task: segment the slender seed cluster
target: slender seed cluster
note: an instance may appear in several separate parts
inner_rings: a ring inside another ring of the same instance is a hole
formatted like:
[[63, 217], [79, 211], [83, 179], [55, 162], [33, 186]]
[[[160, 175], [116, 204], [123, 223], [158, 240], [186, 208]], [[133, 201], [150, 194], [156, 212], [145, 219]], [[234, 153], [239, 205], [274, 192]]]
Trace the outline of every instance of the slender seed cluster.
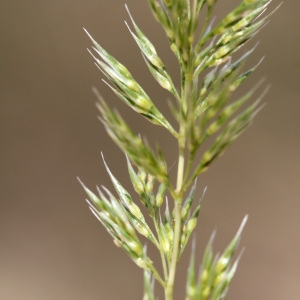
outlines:
[[248, 216], [246, 216], [243, 221], [236, 235], [220, 257], [217, 256], [213, 257], [212, 243], [215, 236], [215, 232], [213, 233], [204, 253], [200, 273], [196, 281], [195, 266], [195, 250], [193, 247], [193, 251], [188, 272], [188, 277], [186, 289], [187, 293], [187, 300], [224, 299], [228, 290], [229, 284], [236, 270], [241, 254], [237, 260], [233, 261], [234, 255], [238, 246], [243, 228], [247, 220]]
[[[104, 164], [115, 190], [115, 195], [104, 187], [98, 189], [97, 195], [82, 184], [87, 196], [90, 209], [111, 235], [115, 244], [124, 250], [137, 265], [144, 270], [144, 300], [155, 300], [154, 281], [158, 281], [165, 291], [165, 300], [172, 300], [177, 264], [197, 224], [204, 193], [195, 205], [197, 177], [206, 171], [214, 160], [246, 130], [259, 110], [261, 97], [247, 105], [257, 89], [256, 86], [238, 99], [232, 100], [232, 95], [256, 68], [261, 61], [247, 71], [243, 70], [244, 65], [254, 48], [237, 58], [232, 56], [258, 33], [270, 15], [262, 16], [271, 1], [265, 0], [244, 0], [218, 23], [214, 24], [212, 16], [217, 0], [148, 0], [152, 12], [168, 38], [170, 49], [176, 56], [180, 69], [181, 82], [179, 87], [175, 86], [171, 77], [152, 43], [137, 25], [126, 6], [132, 24], [126, 23], [130, 33], [139, 48], [147, 66], [160, 87], [167, 90], [174, 101], [170, 107], [175, 120], [168, 120], [125, 66], [112, 56], [87, 33], [94, 45], [92, 54], [96, 65], [106, 78], [105, 82], [126, 105], [152, 123], [165, 129], [177, 141], [178, 147], [177, 178], [176, 183], [172, 182], [164, 152], [159, 147], [154, 152], [144, 138], [135, 133], [116, 110], [112, 110], [96, 90], [101, 121], [110, 137], [126, 155], [129, 178], [142, 208], [136, 203], [135, 199], [112, 173], [103, 158]], [[203, 257], [199, 276], [196, 281], [195, 268], [195, 247], [193, 247], [186, 286], [186, 300], [224, 299], [233, 276], [236, 270], [239, 259], [233, 260], [247, 217], [245, 217], [237, 234], [221, 256], [214, 256], [212, 248], [215, 232], [208, 244]], [[157, 249], [161, 256], [162, 273], [156, 268], [157, 262], [152, 261], [138, 235], [148, 239]], [[199, 150], [207, 139], [211, 140], [210, 146], [198, 158]], [[202, 27], [199, 29], [199, 21], [203, 17]], [[149, 217], [153, 224], [148, 224]]]

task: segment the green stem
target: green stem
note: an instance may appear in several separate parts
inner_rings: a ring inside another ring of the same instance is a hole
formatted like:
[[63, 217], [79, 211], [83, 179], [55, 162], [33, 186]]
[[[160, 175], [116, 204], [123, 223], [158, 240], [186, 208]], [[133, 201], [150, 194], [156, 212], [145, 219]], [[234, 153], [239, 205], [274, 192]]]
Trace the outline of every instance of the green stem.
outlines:
[[173, 293], [175, 277], [178, 258], [180, 245], [181, 231], [182, 224], [181, 223], [182, 193], [182, 188], [184, 172], [184, 165], [185, 161], [184, 152], [184, 148], [181, 147], [178, 166], [177, 180], [176, 193], [177, 195], [175, 199], [175, 209], [174, 207], [175, 214], [175, 218], [174, 239], [173, 250], [171, 258], [171, 262], [169, 268], [169, 274], [167, 284], [165, 291], [165, 300], [173, 300]]
[[176, 201], [175, 206], [175, 223], [174, 242], [172, 256], [171, 262], [170, 264], [169, 275], [166, 288], [165, 291], [165, 299], [168, 300], [173, 300], [173, 293], [176, 270], [179, 251], [180, 240], [181, 230], [181, 203]]
[[187, 136], [187, 121], [186, 121], [189, 116], [191, 108], [189, 104], [191, 103], [191, 95], [193, 95], [193, 89], [194, 89], [192, 72], [188, 69], [191, 62], [188, 62], [187, 66], [188, 68], [181, 70], [182, 81], [182, 93], [181, 108], [182, 118], [180, 122], [180, 127], [178, 139], [179, 155], [177, 175], [177, 180], [176, 189], [173, 195], [175, 201], [174, 214], [174, 236], [173, 251], [171, 257], [171, 261], [169, 267], [169, 275], [167, 283], [165, 290], [165, 300], [173, 300], [173, 294], [176, 270], [179, 255], [182, 225], [181, 215], [183, 196], [184, 191], [185, 163], [185, 155]]
[[156, 269], [153, 265], [152, 262], [149, 262], [148, 266], [150, 269], [153, 275], [158, 282], [164, 287], [165, 287], [165, 283], [163, 279], [161, 277]]

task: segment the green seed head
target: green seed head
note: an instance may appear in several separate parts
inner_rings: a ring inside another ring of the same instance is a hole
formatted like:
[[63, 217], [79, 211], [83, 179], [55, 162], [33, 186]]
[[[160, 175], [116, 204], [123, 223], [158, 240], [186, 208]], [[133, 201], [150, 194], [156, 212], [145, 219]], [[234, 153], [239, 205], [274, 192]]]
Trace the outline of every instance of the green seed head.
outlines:
[[[243, 2], [214, 26], [211, 13], [217, 0], [148, 0], [153, 13], [168, 37], [170, 46], [177, 59], [180, 70], [180, 77], [176, 85], [156, 51], [155, 47], [137, 26], [127, 9], [133, 25], [133, 31], [128, 27], [136, 42], [151, 73], [161, 87], [169, 91], [175, 103], [170, 105], [176, 130], [130, 73], [127, 68], [120, 63], [92, 39], [98, 58], [94, 57], [97, 65], [108, 80], [107, 84], [126, 105], [152, 123], [163, 127], [172, 134], [179, 146], [179, 154], [176, 186], [173, 175], [167, 165], [164, 154], [159, 146], [155, 152], [143, 138], [136, 134], [119, 114], [108, 106], [103, 99], [99, 96], [101, 120], [110, 136], [113, 140], [136, 166], [138, 173], [129, 165], [129, 173], [132, 184], [149, 216], [156, 233], [152, 232], [141, 210], [127, 191], [106, 167], [118, 195], [118, 199], [107, 190], [104, 194], [100, 192], [98, 197], [84, 187], [90, 199], [89, 203], [92, 211], [112, 237], [116, 245], [124, 250], [149, 276], [145, 283], [145, 291], [144, 300], [155, 300], [154, 294], [150, 294], [155, 279], [161, 283], [167, 295], [172, 296], [177, 263], [197, 223], [201, 203], [191, 212], [194, 196], [194, 187], [184, 202], [183, 197], [192, 183], [243, 131], [251, 122], [257, 111], [257, 101], [245, 109], [241, 107], [246, 103], [242, 97], [238, 100], [230, 99], [231, 94], [252, 72], [256, 67], [243, 73], [241, 68], [250, 51], [235, 61], [234, 54], [261, 28], [266, 18], [260, 18], [270, 0], [239, 0]], [[238, 264], [232, 260], [240, 239], [240, 235], [246, 221], [246, 216], [237, 234], [221, 256], [214, 257], [212, 246], [213, 235], [204, 253], [200, 278], [196, 278], [193, 252], [188, 276], [187, 299], [224, 299], [228, 285]], [[138, 232], [157, 247], [162, 257], [164, 280], [150, 259], [137, 236]], [[165, 212], [160, 209], [164, 201], [166, 190], [172, 199], [174, 208], [171, 214], [167, 200]], [[197, 151], [214, 134], [212, 144], [206, 151]], [[198, 22], [199, 18], [206, 15], [205, 22]], [[201, 160], [197, 163], [196, 158], [204, 152]], [[155, 187], [160, 184], [157, 193]], [[198, 24], [205, 27], [198, 28]]]

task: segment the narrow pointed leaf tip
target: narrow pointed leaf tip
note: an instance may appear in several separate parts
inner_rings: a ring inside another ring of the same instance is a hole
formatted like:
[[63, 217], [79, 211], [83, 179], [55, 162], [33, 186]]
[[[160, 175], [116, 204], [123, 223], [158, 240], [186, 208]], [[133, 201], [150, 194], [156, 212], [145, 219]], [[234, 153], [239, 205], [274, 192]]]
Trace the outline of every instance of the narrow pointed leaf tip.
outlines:
[[153, 152], [141, 138], [140, 136], [136, 135], [123, 119], [117, 112], [113, 112], [100, 97], [97, 106], [101, 114], [101, 120], [104, 125], [107, 132], [112, 139], [120, 148], [138, 167], [142, 169], [146, 172], [154, 176], [158, 181], [167, 185], [169, 184], [169, 178], [167, 170], [167, 166], [164, 158], [161, 152], [155, 155]]
[[231, 242], [225, 250], [220, 258], [217, 263], [216, 267], [216, 271], [219, 272], [223, 272], [224, 269], [227, 269], [239, 244], [241, 237], [242, 232], [245, 226], [248, 219], [248, 215], [246, 215], [243, 220], [235, 236]]
[[147, 37], [143, 33], [136, 24], [131, 14], [127, 5], [125, 5], [127, 11], [133, 25], [137, 34], [137, 36], [132, 32], [129, 26], [125, 20], [125, 23], [141, 50], [147, 58], [153, 65], [159, 69], [160, 69], [164, 68], [164, 64], [158, 56], [156, 50], [154, 46]]
[[170, 76], [167, 72], [165, 66], [162, 61], [158, 55], [156, 50], [154, 46], [136, 24], [126, 4], [125, 5], [130, 18], [135, 30], [136, 34], [132, 32], [132, 31], [126, 21], [125, 23], [134, 39], [142, 52], [143, 56], [148, 67], [151, 73], [158, 83], [165, 89], [171, 92], [175, 97], [175, 98], [179, 99], [179, 96]]
[[227, 295], [229, 285], [235, 273], [239, 261], [243, 252], [243, 249], [235, 261], [233, 259], [234, 254], [239, 242], [242, 231], [249, 217], [246, 215], [243, 220], [236, 235], [220, 257], [217, 254], [214, 258], [212, 246], [216, 231], [213, 232], [205, 250], [200, 271], [197, 282], [195, 276], [195, 270], [194, 249], [192, 253], [188, 272], [186, 290], [187, 300], [210, 299], [225, 299], [226, 293]]
[[125, 209], [115, 198], [108, 190], [104, 188], [106, 192], [107, 196], [102, 193], [98, 188], [99, 196], [97, 196], [92, 192], [79, 180], [87, 194], [91, 202], [88, 201], [90, 209], [97, 219], [101, 222], [108, 232], [112, 237], [116, 245], [124, 250], [134, 262], [141, 266], [143, 261], [143, 247], [137, 236], [134, 228], [131, 224]]
[[86, 32], [92, 41], [95, 47], [93, 48], [102, 60], [97, 58], [90, 52], [95, 60], [96, 65], [112, 84], [106, 83], [118, 97], [133, 110], [140, 114], [155, 125], [159, 125], [164, 127], [176, 137], [177, 133], [168, 121], [157, 108], [146, 93], [133, 77], [126, 67], [119, 62], [94, 40], [90, 34], [86, 30]]
[[119, 198], [120, 201], [125, 210], [126, 217], [130, 220], [130, 222], [139, 233], [147, 238], [156, 245], [159, 245], [155, 237], [150, 228], [147, 224], [144, 216], [140, 209], [133, 201], [131, 196], [128, 192], [120, 183], [115, 177], [110, 170], [105, 161], [103, 153], [101, 153], [104, 164]]

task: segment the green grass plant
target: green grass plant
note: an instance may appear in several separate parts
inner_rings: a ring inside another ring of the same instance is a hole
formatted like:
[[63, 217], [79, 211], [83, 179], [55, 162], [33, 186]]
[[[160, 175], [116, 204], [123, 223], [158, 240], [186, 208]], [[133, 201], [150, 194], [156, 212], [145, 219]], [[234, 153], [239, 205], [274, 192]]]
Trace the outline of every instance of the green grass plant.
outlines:
[[[112, 237], [115, 244], [122, 249], [144, 271], [144, 300], [155, 300], [154, 281], [162, 286], [166, 300], [174, 300], [174, 284], [178, 263], [189, 240], [196, 227], [203, 196], [197, 204], [195, 200], [197, 178], [246, 130], [261, 107], [261, 96], [252, 101], [256, 87], [241, 96], [233, 98], [233, 94], [256, 68], [261, 61], [249, 69], [244, 70], [245, 62], [255, 48], [239, 54], [242, 47], [258, 33], [268, 19], [270, 14], [264, 14], [270, 1], [264, 0], [244, 0], [228, 14], [215, 24], [212, 17], [217, 0], [148, 0], [151, 11], [167, 36], [170, 48], [177, 60], [180, 72], [180, 85], [176, 86], [164, 63], [157, 52], [154, 45], [135, 22], [127, 6], [130, 24], [126, 23], [130, 33], [138, 46], [149, 70], [159, 85], [170, 93], [172, 100], [170, 110], [174, 119], [168, 120], [127, 68], [111, 55], [88, 34], [93, 43], [92, 55], [96, 65], [104, 75], [106, 83], [122, 102], [153, 124], [161, 127], [172, 136], [178, 146], [177, 179], [172, 181], [169, 171], [169, 167], [165, 158], [168, 154], [159, 147], [154, 151], [144, 137], [135, 132], [118, 112], [110, 107], [95, 88], [96, 94], [99, 100], [97, 104], [100, 114], [100, 119], [108, 134], [124, 153], [127, 160], [128, 174], [136, 194], [132, 196], [110, 170], [103, 157], [105, 167], [115, 189], [114, 193], [103, 187], [94, 192], [82, 184], [87, 194], [90, 209]], [[201, 264], [200, 273], [196, 272], [194, 246], [191, 256], [186, 285], [186, 300], [225, 299], [228, 288], [236, 270], [239, 259], [235, 255], [247, 217], [245, 216], [238, 232], [221, 255], [214, 255], [212, 248], [214, 232], [205, 250]], [[160, 255], [160, 262], [153, 261], [147, 253], [145, 243], [141, 241], [141, 236], [154, 245]], [[134, 198], [140, 200], [139, 206]]]

